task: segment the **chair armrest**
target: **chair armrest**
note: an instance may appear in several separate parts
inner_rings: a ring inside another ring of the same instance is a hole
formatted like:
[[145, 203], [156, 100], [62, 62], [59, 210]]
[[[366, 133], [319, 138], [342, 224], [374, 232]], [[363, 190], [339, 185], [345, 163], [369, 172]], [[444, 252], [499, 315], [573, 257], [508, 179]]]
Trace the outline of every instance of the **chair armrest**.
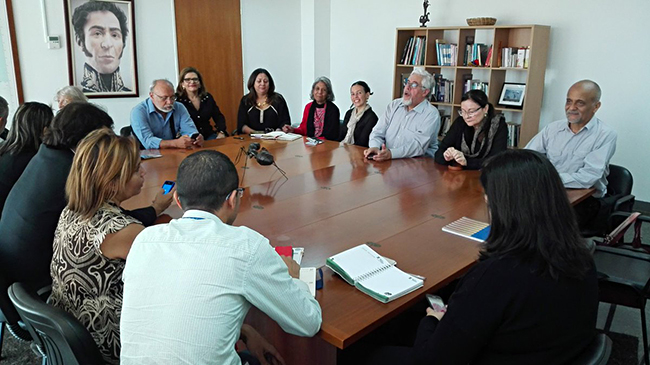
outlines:
[[595, 253], [600, 252], [626, 257], [633, 259], [649, 262], [650, 264], [650, 254], [643, 252], [628, 249], [619, 247], [601, 246], [596, 246]]
[[621, 210], [621, 206], [623, 206], [629, 204], [629, 208], [624, 211], [631, 211], [635, 200], [635, 196], [633, 195], [627, 195], [617, 199], [614, 203], [613, 210], [611, 210], [615, 212]]

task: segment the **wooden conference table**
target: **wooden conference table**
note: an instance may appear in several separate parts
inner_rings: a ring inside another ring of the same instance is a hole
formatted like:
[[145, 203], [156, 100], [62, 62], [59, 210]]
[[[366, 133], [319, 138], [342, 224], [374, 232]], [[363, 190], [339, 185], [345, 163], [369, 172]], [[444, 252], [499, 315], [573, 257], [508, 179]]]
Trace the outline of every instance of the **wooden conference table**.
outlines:
[[[336, 363], [337, 353], [423, 298], [424, 294], [438, 290], [471, 268], [477, 257], [478, 247], [476, 242], [440, 231], [443, 226], [464, 216], [487, 222], [487, 210], [477, 171], [451, 171], [428, 158], [412, 158], [380, 162], [368, 161], [363, 158], [363, 148], [328, 141], [312, 148], [301, 139], [291, 142], [255, 140], [272, 153], [278, 166], [288, 174], [288, 181], [272, 166], [261, 166], [254, 160], [249, 160], [242, 186], [246, 188], [235, 225], [245, 225], [265, 235], [273, 246], [290, 245], [306, 248], [302, 267], [322, 267], [327, 257], [363, 243], [368, 243], [378, 252], [397, 261], [397, 266], [404, 271], [426, 277], [423, 288], [385, 305], [344, 282], [324, 267], [324, 289], [318, 291], [316, 297], [322, 307], [323, 319], [321, 330], [315, 338], [302, 338], [286, 334], [270, 319], [253, 308], [247, 320], [273, 343], [289, 365]], [[164, 180], [175, 180], [178, 166], [185, 157], [200, 149], [148, 151], [163, 154], [162, 158], [143, 161], [146, 175], [142, 193], [123, 203], [124, 208], [131, 209], [149, 205]], [[231, 138], [206, 142], [203, 149], [214, 149], [224, 153], [234, 161], [241, 147], [247, 148], [251, 141], [247, 136], [242, 140]], [[574, 204], [593, 194], [593, 189], [567, 190], [570, 201]], [[175, 218], [181, 217], [182, 211], [173, 204], [165, 213]], [[241, 180], [244, 170], [244, 158], [237, 165]]]

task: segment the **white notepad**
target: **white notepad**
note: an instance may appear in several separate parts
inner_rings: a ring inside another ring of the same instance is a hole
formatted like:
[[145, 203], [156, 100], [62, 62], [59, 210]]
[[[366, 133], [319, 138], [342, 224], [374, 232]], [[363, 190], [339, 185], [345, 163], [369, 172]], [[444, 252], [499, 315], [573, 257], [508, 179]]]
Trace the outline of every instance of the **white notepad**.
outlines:
[[292, 141], [301, 138], [302, 136], [298, 134], [290, 133], [285, 133], [281, 131], [274, 131], [269, 133], [259, 134], [251, 134], [251, 137], [266, 140]]
[[326, 264], [332, 270], [340, 275], [343, 279], [363, 292], [382, 302], [386, 303], [405, 295], [423, 286], [423, 280], [415, 277], [400, 270], [365, 244], [347, 250], [331, 257], [327, 259]]

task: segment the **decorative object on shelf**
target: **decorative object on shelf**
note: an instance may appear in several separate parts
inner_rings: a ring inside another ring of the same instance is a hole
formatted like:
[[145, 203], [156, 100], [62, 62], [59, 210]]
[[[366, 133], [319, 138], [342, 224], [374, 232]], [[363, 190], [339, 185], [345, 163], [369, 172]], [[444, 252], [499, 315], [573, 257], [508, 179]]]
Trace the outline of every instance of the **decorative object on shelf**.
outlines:
[[504, 83], [498, 104], [511, 107], [518, 108], [522, 108], [524, 100], [526, 84], [516, 83], [508, 83]]
[[471, 26], [490, 26], [495, 24], [497, 20], [496, 18], [488, 17], [479, 17], [475, 18], [470, 18], [466, 19], [468, 25]]
[[427, 8], [429, 7], [429, 0], [425, 0], [423, 3], [423, 5], [424, 11], [422, 16], [420, 16], [419, 21], [421, 23], [420, 27], [426, 27], [426, 23], [430, 20], [429, 17], [430, 12], [427, 12]]

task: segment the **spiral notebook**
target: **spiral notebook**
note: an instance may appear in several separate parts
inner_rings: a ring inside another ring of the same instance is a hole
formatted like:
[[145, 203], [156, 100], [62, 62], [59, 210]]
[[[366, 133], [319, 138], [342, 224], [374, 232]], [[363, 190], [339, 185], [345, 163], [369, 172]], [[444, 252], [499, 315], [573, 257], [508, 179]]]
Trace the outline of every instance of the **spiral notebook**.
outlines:
[[326, 260], [326, 265], [331, 269], [338, 274], [347, 282], [356, 287], [363, 292], [380, 301], [386, 303], [405, 295], [423, 286], [423, 280], [415, 277], [400, 270], [383, 257], [366, 245], [364, 244], [347, 250], [331, 257]]

